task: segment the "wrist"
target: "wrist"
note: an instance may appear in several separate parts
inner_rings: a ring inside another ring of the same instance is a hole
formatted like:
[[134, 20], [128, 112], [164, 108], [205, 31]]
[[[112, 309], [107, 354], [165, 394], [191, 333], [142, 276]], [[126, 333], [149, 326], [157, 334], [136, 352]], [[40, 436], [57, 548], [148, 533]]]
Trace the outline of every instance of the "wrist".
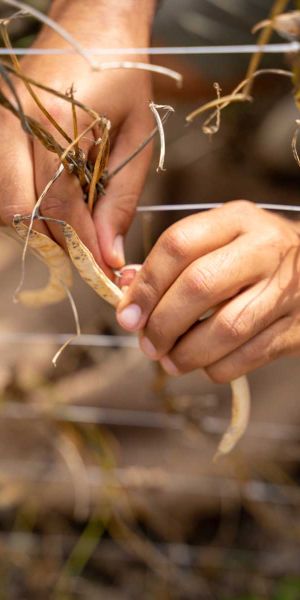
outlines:
[[92, 46], [112, 46], [118, 43], [124, 45], [148, 45], [150, 39], [153, 19], [155, 14], [157, 0], [128, 0], [124, 1], [116, 0], [75, 0], [71, 3], [66, 0], [52, 0], [49, 16], [56, 20], [80, 41]]

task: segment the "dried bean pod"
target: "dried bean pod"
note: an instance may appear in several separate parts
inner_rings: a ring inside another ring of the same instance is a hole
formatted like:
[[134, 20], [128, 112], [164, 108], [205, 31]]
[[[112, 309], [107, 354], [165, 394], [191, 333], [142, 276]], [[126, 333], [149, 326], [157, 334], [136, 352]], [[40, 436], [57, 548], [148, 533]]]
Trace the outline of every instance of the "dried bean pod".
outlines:
[[[55, 242], [47, 236], [39, 232], [32, 230], [29, 237], [28, 245], [49, 269], [49, 280], [45, 287], [34, 290], [25, 290], [18, 293], [17, 298], [24, 305], [37, 308], [60, 302], [67, 296], [66, 290], [72, 286], [72, 272], [70, 260], [62, 248]], [[18, 215], [14, 217], [13, 226], [20, 238], [25, 241], [28, 234], [28, 227], [22, 222], [22, 218]]]
[[68, 224], [64, 223], [62, 226], [70, 257], [74, 265], [80, 274], [83, 280], [102, 298], [110, 304], [115, 307], [117, 306], [122, 297], [122, 292], [105, 274], [96, 262], [92, 254], [82, 242], [72, 227]]
[[245, 432], [248, 425], [250, 413], [251, 398], [249, 384], [246, 376], [239, 377], [241, 378], [236, 379], [231, 382], [232, 396], [232, 416], [230, 425], [224, 434], [219, 444], [214, 460], [216, 460], [221, 456], [230, 453]]
[[[218, 460], [220, 456], [225, 455], [231, 452], [245, 432], [247, 428], [249, 420], [251, 403], [251, 395], [248, 381], [246, 376], [243, 376], [230, 382], [232, 393], [232, 409], [231, 422], [228, 428], [225, 432], [220, 442], [215, 456], [214, 461]], [[205, 320], [215, 313], [217, 309], [221, 307], [221, 304], [212, 309], [208, 310], [205, 314], [200, 317], [199, 321]]]

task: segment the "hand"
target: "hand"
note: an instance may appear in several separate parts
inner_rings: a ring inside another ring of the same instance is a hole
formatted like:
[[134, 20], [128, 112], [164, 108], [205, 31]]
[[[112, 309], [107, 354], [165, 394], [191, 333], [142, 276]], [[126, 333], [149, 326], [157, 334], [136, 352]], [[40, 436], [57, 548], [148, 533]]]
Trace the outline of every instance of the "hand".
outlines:
[[[176, 376], [202, 367], [215, 382], [228, 382], [285, 354], [294, 354], [300, 351], [300, 258], [299, 225], [257, 208], [254, 204], [244, 201], [230, 202], [218, 209], [185, 218], [169, 228], [160, 238], [148, 256], [142, 268], [136, 275], [118, 309], [118, 322], [129, 331], [140, 331], [140, 347], [150, 359], [159, 360], [169, 374]], [[203, 322], [198, 322], [200, 316], [217, 307], [216, 311]]]
[[[149, 74], [141, 71], [127, 70], [116, 70], [101, 72], [92, 72], [81, 56], [26, 57], [22, 62], [23, 73], [63, 93], [74, 84], [76, 98], [111, 120], [112, 125], [111, 134], [112, 145], [109, 169], [113, 169], [139, 145], [153, 128], [152, 118], [148, 105], [151, 98], [151, 87]], [[84, 202], [78, 180], [65, 172], [52, 187], [42, 204], [40, 213], [44, 216], [65, 220], [74, 227], [82, 240], [92, 252], [98, 263], [117, 268], [124, 264], [123, 237], [130, 225], [149, 165], [151, 150], [149, 146], [110, 182], [105, 196], [97, 202], [92, 217]], [[59, 166], [59, 158], [44, 148], [38, 140], [29, 138], [22, 130], [18, 120], [5, 109], [0, 108], [1, 128], [0, 163], [1, 167], [0, 184], [0, 219], [6, 224], [11, 224], [14, 213], [30, 214], [36, 200]], [[51, 15], [84, 46], [118, 47], [123, 46], [148, 46], [154, 0], [142, 0], [138, 3], [128, 0], [125, 6], [113, 0], [84, 1], [75, 0], [71, 3], [64, 0], [57, 0], [52, 3]], [[74, 137], [70, 104], [46, 93], [36, 90], [47, 109], [70, 136]], [[26, 113], [43, 123], [65, 148], [68, 144], [49, 124], [26, 91], [22, 82], [17, 81], [16, 85]], [[67, 44], [48, 28], [44, 28], [35, 43], [37, 47], [65, 48]], [[44, 233], [50, 233], [64, 247], [64, 241], [60, 228], [54, 225], [39, 223], [34, 226]], [[93, 154], [94, 141], [92, 132], [80, 144], [86, 154]], [[85, 129], [92, 120], [78, 108], [79, 132]]]

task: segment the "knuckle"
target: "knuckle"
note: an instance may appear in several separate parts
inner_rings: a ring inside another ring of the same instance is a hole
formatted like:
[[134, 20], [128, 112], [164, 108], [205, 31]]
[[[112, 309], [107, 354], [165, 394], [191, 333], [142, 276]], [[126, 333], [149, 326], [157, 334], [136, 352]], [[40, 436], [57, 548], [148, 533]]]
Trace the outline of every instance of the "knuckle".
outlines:
[[274, 341], [271, 345], [267, 352], [268, 353], [265, 353], [265, 349], [261, 348], [260, 356], [265, 356], [265, 354], [266, 354], [267, 360], [268, 362], [272, 362], [280, 358], [284, 355], [284, 349], [279, 341]]
[[180, 345], [175, 349], [171, 355], [172, 360], [179, 371], [179, 372], [183, 374], [191, 372], [202, 367], [199, 363], [197, 355], [188, 348], [186, 344]]
[[3, 222], [7, 225], [12, 225], [14, 216], [17, 215], [23, 215], [21, 216], [28, 215], [31, 211], [31, 209], [22, 205], [22, 204], [17, 203], [19, 204], [13, 204], [5, 205], [1, 206], [0, 212], [0, 216]]
[[147, 324], [146, 331], [146, 336], [155, 341], [155, 346], [157, 350], [161, 350], [162, 348], [167, 346], [166, 332], [165, 330], [164, 321], [160, 315], [152, 314]]
[[182, 352], [177, 349], [171, 356], [173, 362], [180, 373], [183, 374], [187, 373], [193, 370], [193, 368], [190, 363], [186, 355]]
[[148, 266], [146, 261], [141, 271], [137, 276], [137, 282], [133, 284], [134, 288], [134, 293], [135, 301], [140, 302], [145, 308], [148, 307], [148, 311], [157, 302], [160, 296], [157, 285], [155, 273], [154, 274]]
[[264, 228], [263, 235], [263, 237], [261, 241], [262, 245], [266, 246], [271, 245], [269, 246], [275, 247], [273, 246], [280, 248], [283, 244], [284, 240], [280, 230], [280, 228], [276, 222], [271, 223], [270, 222], [267, 228]]
[[65, 201], [57, 196], [46, 196], [43, 201], [41, 207], [41, 212], [44, 216], [48, 216], [52, 218], [60, 218], [67, 221], [66, 217], [67, 213], [67, 209]]
[[232, 342], [240, 340], [245, 336], [247, 332], [249, 327], [248, 320], [243, 316], [235, 317], [231, 317], [227, 314], [222, 314], [218, 316], [217, 324], [218, 334], [223, 340], [227, 341]]
[[163, 234], [161, 241], [164, 249], [167, 253], [173, 257], [178, 258], [186, 258], [188, 254], [190, 244], [188, 239], [182, 227], [174, 226], [169, 228], [167, 232]]
[[266, 362], [270, 362], [275, 360], [282, 355], [282, 346], [279, 339], [278, 340], [274, 339], [270, 344], [268, 333], [263, 333], [254, 340], [249, 343], [244, 345], [240, 350], [241, 351], [242, 361], [244, 364], [255, 365], [261, 362], [263, 358]]
[[252, 214], [257, 208], [253, 203], [247, 200], [243, 199], [239, 199], [229, 203], [233, 210], [238, 213], [247, 214], [251, 213]]
[[242, 364], [251, 364], [249, 365], [255, 364], [265, 351], [266, 349], [260, 341], [256, 340], [256, 342], [246, 344], [240, 348], [240, 355]]
[[225, 384], [230, 382], [233, 378], [231, 368], [230, 370], [228, 366], [218, 365], [206, 367], [205, 371], [209, 377], [214, 383], [219, 384]]
[[259, 212], [263, 214], [261, 210], [253, 203], [247, 200], [241, 199], [227, 203], [225, 206], [229, 211], [229, 215], [238, 223], [241, 232], [247, 230], [249, 223], [247, 219], [251, 220], [255, 219], [255, 215]]
[[210, 270], [195, 266], [192, 266], [187, 272], [185, 280], [185, 284], [187, 289], [190, 294], [204, 297], [209, 298], [214, 296], [215, 284], [215, 279], [214, 275]]

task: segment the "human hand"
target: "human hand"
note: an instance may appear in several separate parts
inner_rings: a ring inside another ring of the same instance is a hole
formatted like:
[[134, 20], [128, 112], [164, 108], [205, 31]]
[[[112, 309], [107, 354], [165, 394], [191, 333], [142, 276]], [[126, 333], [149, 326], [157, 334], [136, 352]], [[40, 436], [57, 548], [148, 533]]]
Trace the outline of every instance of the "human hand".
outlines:
[[[120, 324], [126, 329], [140, 332], [140, 347], [149, 358], [160, 361], [165, 370], [171, 375], [177, 375], [203, 368], [214, 381], [221, 383], [230, 381], [285, 354], [297, 354], [300, 350], [300, 257], [299, 228], [297, 224], [257, 208], [254, 204], [244, 201], [235, 201], [208, 212], [190, 216], [171, 226], [160, 238], [148, 256], [142, 268], [135, 276], [118, 308], [117, 317]], [[199, 324], [199, 318], [217, 306], [216, 312]]]
[[[111, 120], [111, 152], [109, 169], [113, 169], [137, 147], [153, 127], [148, 105], [151, 98], [151, 85], [148, 73], [131, 70], [117, 70], [92, 73], [82, 57], [75, 55], [26, 57], [22, 62], [22, 69], [25, 74], [63, 93], [74, 84], [75, 98]], [[123, 237], [130, 225], [149, 165], [151, 150], [149, 146], [110, 182], [105, 196], [97, 202], [93, 215], [88, 212], [78, 180], [73, 176], [64, 172], [45, 197], [40, 210], [42, 216], [65, 220], [73, 226], [84, 243], [92, 252], [97, 262], [115, 269], [124, 264]], [[1, 128], [0, 161], [1, 167], [0, 184], [0, 219], [6, 224], [11, 224], [14, 213], [27, 214], [31, 213], [36, 200], [59, 166], [58, 157], [45, 149], [39, 141], [30, 139], [23, 131], [18, 120], [5, 109], [0, 108]], [[138, 5], [130, 0], [123, 7], [115, 0], [101, 0], [97, 3], [87, 0], [83, 3], [75, 0], [71, 3], [64, 0], [57, 0], [52, 3], [51, 16], [71, 33], [84, 46], [123, 47], [148, 45], [154, 1], [142, 0]], [[38, 94], [45, 106], [70, 137], [74, 137], [70, 104], [53, 96], [38, 90]], [[15, 82], [25, 113], [39, 121], [53, 134], [63, 147], [67, 146], [66, 141], [61, 138], [38, 109], [20, 81]], [[63, 48], [67, 45], [51, 30], [44, 28], [35, 43], [38, 48]], [[60, 227], [50, 224], [39, 223], [34, 226], [45, 234], [50, 231], [54, 239], [64, 246], [64, 239]], [[92, 131], [80, 144], [86, 155], [92, 157], [95, 147]], [[79, 108], [77, 112], [79, 132], [83, 131], [92, 120]]]

